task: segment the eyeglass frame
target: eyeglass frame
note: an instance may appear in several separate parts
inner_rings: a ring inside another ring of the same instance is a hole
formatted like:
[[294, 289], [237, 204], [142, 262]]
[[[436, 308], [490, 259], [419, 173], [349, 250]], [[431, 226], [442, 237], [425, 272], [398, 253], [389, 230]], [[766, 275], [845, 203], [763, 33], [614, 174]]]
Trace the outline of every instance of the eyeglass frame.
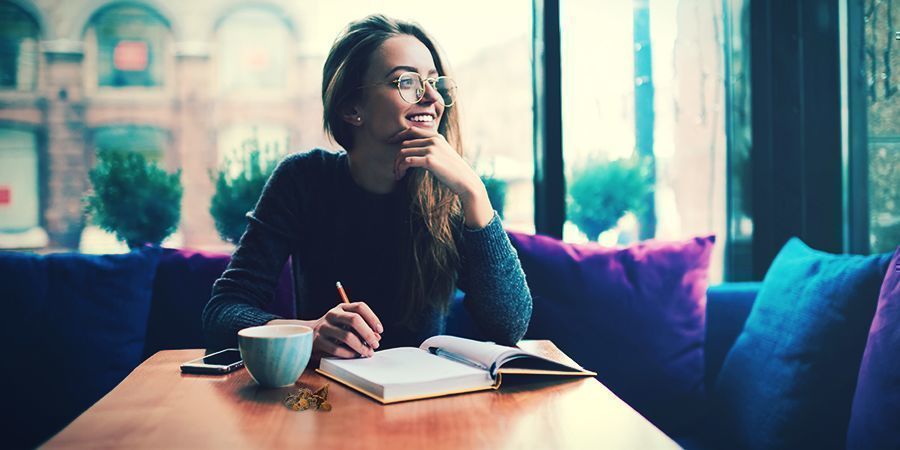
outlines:
[[[455, 84], [454, 89], [458, 89], [459, 87], [454, 78], [447, 76], [430, 77], [426, 78], [416, 72], [407, 71], [402, 73], [394, 81], [384, 81], [375, 83], [368, 85], [360, 86], [359, 89], [381, 85], [392, 85], [396, 86], [399, 95], [406, 103], [415, 104], [421, 102], [425, 95], [426, 88], [424, 88], [425, 84], [429, 85], [437, 92], [436, 84], [438, 80], [442, 78], [450, 80]], [[399, 84], [402, 77], [409, 74], [417, 76], [422, 81], [423, 85], [422, 93], [415, 102], [408, 101], [403, 95]], [[440, 98], [439, 103], [445, 107], [452, 107], [456, 102], [455, 100], [445, 105], [443, 96], [438, 93]]]

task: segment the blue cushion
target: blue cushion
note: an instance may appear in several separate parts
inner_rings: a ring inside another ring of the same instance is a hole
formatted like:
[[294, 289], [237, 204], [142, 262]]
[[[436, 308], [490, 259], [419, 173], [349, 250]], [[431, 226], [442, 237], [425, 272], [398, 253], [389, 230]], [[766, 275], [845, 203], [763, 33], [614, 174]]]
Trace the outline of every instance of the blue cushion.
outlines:
[[873, 317], [880, 285], [886, 270], [890, 255], [833, 255], [811, 249], [794, 237], [780, 251], [766, 275], [744, 329], [726, 358], [714, 389], [715, 416], [726, 439], [724, 446], [747, 448], [838, 448], [844, 445], [855, 382], [870, 323]]
[[151, 296], [151, 289], [159, 254], [159, 249], [147, 248], [127, 254], [95, 256], [76, 254], [55, 254], [44, 256], [21, 253], [0, 253], [0, 297], [3, 301], [7, 318], [0, 335], [7, 352], [8, 369], [3, 369], [0, 381], [6, 390], [5, 403], [7, 410], [17, 412], [2, 422], [4, 442], [15, 447], [33, 447], [52, 435], [114, 387], [141, 361]]

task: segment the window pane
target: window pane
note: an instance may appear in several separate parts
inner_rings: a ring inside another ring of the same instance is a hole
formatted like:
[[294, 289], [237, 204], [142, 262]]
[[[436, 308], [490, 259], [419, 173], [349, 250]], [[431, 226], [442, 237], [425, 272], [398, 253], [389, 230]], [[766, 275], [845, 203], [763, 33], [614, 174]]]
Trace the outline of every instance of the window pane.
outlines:
[[219, 27], [218, 36], [220, 91], [231, 91], [239, 89], [279, 89], [285, 86], [287, 66], [286, 61], [289, 56], [288, 47], [290, 33], [282, 19], [267, 11], [247, 9], [229, 15]]
[[142, 7], [111, 7], [97, 15], [92, 21], [92, 26], [95, 31], [98, 49], [97, 60], [98, 82], [100, 86], [118, 87], [137, 86], [158, 86], [163, 84], [165, 48], [165, 40], [168, 33], [168, 27], [159, 16]]
[[[598, 2], [583, 0], [563, 1], [561, 22], [563, 71], [563, 137], [568, 195], [568, 220], [564, 228], [564, 239], [571, 241], [597, 240], [605, 244], [626, 244], [643, 238], [678, 239], [705, 233], [725, 234], [725, 210], [724, 71], [721, 3], [680, 2], [668, 0]], [[711, 277], [721, 279], [722, 246], [717, 246]], [[653, 193], [648, 197], [642, 193], [649, 188]]]
[[728, 0], [726, 4], [725, 37], [726, 47], [725, 51], [727, 88], [726, 95], [726, 114], [728, 149], [728, 242], [724, 243], [726, 247], [726, 274], [728, 281], [752, 280], [752, 242], [753, 232], [752, 203], [752, 169], [751, 158], [752, 142], [750, 64], [750, 53], [749, 0]]
[[275, 125], [238, 125], [227, 128], [218, 134], [218, 161], [221, 166], [227, 160], [231, 163], [228, 165], [230, 178], [237, 177], [244, 169], [243, 165], [248, 159], [249, 153], [258, 149], [263, 157], [260, 161], [263, 165], [268, 161], [277, 161], [286, 154], [287, 150], [290, 146], [290, 141], [288, 131], [286, 127]]
[[38, 53], [37, 45], [39, 34], [38, 27], [31, 17], [18, 7], [8, 2], [2, 2], [0, 6], [0, 88], [10, 88], [22, 91], [29, 91], [35, 88], [38, 66]]
[[38, 162], [35, 136], [33, 132], [8, 129], [0, 129], [0, 232], [11, 232], [24, 231], [38, 226], [39, 222], [38, 207]]
[[866, 11], [864, 35], [868, 89], [867, 101], [868, 107], [869, 191], [870, 243], [872, 252], [891, 252], [900, 242], [900, 156], [900, 74], [900, 42], [895, 40], [896, 27], [900, 22], [900, 5], [892, 5], [893, 0], [887, 0], [873, 3]]

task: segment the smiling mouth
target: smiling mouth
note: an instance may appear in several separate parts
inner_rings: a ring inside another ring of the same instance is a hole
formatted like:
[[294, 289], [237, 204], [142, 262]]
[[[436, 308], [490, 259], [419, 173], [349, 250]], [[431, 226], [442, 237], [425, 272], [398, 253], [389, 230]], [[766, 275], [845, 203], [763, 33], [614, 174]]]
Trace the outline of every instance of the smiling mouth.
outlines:
[[425, 113], [427, 114], [416, 114], [407, 116], [407, 120], [418, 126], [433, 126], [435, 119], [433, 115]]

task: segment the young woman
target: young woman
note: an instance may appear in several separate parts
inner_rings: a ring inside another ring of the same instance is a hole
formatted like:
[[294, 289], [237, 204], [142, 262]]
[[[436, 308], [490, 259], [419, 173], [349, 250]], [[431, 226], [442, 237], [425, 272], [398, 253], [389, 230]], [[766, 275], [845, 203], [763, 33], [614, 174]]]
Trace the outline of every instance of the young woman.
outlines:
[[[310, 326], [314, 331], [314, 353], [348, 358], [371, 355], [375, 349], [406, 345], [417, 346], [426, 338], [443, 332], [449, 304], [457, 287], [465, 293], [464, 305], [486, 338], [510, 346], [523, 337], [530, 319], [532, 303], [520, 262], [490, 203], [483, 182], [462, 157], [456, 102], [457, 89], [433, 42], [418, 25], [375, 15], [350, 23], [334, 42], [323, 69], [324, 128], [347, 152], [334, 153], [318, 150], [289, 156], [275, 169], [249, 219], [248, 226], [227, 270], [216, 283], [203, 315], [203, 326], [213, 348], [235, 346], [238, 329], [266, 324], [292, 323]], [[289, 255], [292, 265], [298, 320], [280, 318], [264, 310], [272, 300], [277, 278]], [[340, 280], [354, 302], [341, 304], [335, 285]]]

